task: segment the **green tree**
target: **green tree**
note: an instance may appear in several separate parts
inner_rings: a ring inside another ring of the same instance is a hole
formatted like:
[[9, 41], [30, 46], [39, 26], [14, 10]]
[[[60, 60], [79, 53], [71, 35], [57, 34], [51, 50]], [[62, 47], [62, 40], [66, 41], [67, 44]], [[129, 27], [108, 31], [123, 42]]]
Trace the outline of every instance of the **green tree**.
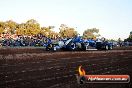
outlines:
[[124, 39], [125, 43], [127, 40], [128, 42], [132, 42], [132, 32], [131, 30], [129, 37], [126, 39]]
[[20, 23], [22, 24], [17, 24], [16, 28], [16, 32], [14, 32], [18, 35], [25, 35], [26, 33], [26, 26], [25, 25], [27, 24], [24, 23]]
[[5, 25], [5, 23], [1, 21], [0, 24], [0, 34], [4, 33]]
[[118, 40], [111, 39], [107, 39], [107, 41], [112, 42], [116, 42]]
[[8, 32], [9, 33], [14, 34], [15, 32], [17, 23], [11, 20], [5, 22], [6, 27], [5, 28]]
[[132, 32], [131, 30], [129, 37], [130, 38], [132, 39]]
[[52, 34], [54, 34], [53, 28], [55, 27], [53, 26], [49, 26], [47, 27], [41, 27], [40, 33], [46, 36], [47, 37], [52, 37]]
[[94, 39], [100, 36], [101, 35], [97, 33], [99, 33], [99, 29], [95, 28], [90, 28], [92, 29], [88, 29], [83, 32], [83, 38], [94, 38]]
[[74, 37], [78, 34], [76, 30], [75, 32], [75, 29], [67, 26], [68, 25], [62, 24], [61, 23], [59, 30], [61, 31], [59, 33], [62, 38], [67, 37], [69, 38]]
[[40, 25], [36, 20], [32, 19], [31, 19], [27, 21], [25, 25], [26, 29], [25, 27], [25, 34], [28, 35], [35, 35], [39, 34], [41, 30], [40, 29]]

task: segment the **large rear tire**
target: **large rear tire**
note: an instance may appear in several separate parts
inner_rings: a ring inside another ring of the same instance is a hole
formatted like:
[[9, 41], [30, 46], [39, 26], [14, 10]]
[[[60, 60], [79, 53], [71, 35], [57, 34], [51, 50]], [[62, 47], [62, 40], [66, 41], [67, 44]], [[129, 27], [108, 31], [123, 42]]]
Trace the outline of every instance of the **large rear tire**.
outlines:
[[114, 48], [111, 46], [109, 46], [109, 50], [112, 50]]
[[82, 50], [86, 51], [89, 45], [89, 43], [82, 43]]
[[105, 47], [105, 50], [108, 50], [109, 48], [109, 46], [107, 44]]
[[50, 44], [46, 46], [46, 51], [48, 51], [52, 50], [52, 46], [53, 48], [52, 44]]

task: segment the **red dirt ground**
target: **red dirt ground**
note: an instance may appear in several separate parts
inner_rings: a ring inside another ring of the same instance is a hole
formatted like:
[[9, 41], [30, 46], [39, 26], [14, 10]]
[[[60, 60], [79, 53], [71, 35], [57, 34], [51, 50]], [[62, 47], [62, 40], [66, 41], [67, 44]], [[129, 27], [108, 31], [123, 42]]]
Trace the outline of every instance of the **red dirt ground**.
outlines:
[[124, 48], [116, 48], [115, 50], [107, 51], [88, 51], [62, 52], [48, 52], [43, 50], [45, 49], [31, 48], [8, 48], [0, 49], [0, 88], [132, 88], [132, 85], [130, 81], [130, 83], [120, 84], [113, 83], [107, 84], [104, 83], [100, 84], [87, 84], [81, 85], [77, 84], [77, 80], [75, 75], [78, 74], [78, 68], [81, 64], [82, 65], [86, 72], [86, 74], [126, 74], [130, 75], [131, 78], [132, 76], [132, 47], [128, 47]]

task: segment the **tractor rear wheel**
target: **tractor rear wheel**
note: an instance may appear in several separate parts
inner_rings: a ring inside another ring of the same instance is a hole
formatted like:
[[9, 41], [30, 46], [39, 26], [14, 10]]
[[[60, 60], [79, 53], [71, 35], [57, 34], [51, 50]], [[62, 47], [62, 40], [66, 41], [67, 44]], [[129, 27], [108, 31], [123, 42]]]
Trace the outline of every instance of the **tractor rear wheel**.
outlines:
[[69, 49], [73, 51], [76, 50], [76, 44], [72, 42], [69, 47]]
[[105, 47], [105, 50], [108, 50], [109, 48], [107, 44]]
[[111, 46], [109, 46], [109, 50], [112, 50], [114, 48]]

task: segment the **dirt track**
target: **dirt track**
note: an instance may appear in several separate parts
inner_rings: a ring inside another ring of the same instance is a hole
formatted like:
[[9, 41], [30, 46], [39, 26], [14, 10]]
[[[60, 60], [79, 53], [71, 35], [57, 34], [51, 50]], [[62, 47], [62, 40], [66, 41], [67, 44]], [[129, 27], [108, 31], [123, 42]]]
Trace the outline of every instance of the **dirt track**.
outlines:
[[132, 86], [131, 82], [126, 84], [87, 84], [81, 85], [77, 84], [76, 78], [75, 74], [78, 74], [78, 66], [82, 65], [84, 69], [85, 69], [87, 74], [126, 74], [130, 75], [131, 78], [132, 76], [132, 49], [129, 48], [129, 50], [122, 50], [122, 49], [107, 51], [99, 51], [73, 52], [46, 52], [42, 49], [1, 49], [0, 56], [0, 88], [131, 88]]

